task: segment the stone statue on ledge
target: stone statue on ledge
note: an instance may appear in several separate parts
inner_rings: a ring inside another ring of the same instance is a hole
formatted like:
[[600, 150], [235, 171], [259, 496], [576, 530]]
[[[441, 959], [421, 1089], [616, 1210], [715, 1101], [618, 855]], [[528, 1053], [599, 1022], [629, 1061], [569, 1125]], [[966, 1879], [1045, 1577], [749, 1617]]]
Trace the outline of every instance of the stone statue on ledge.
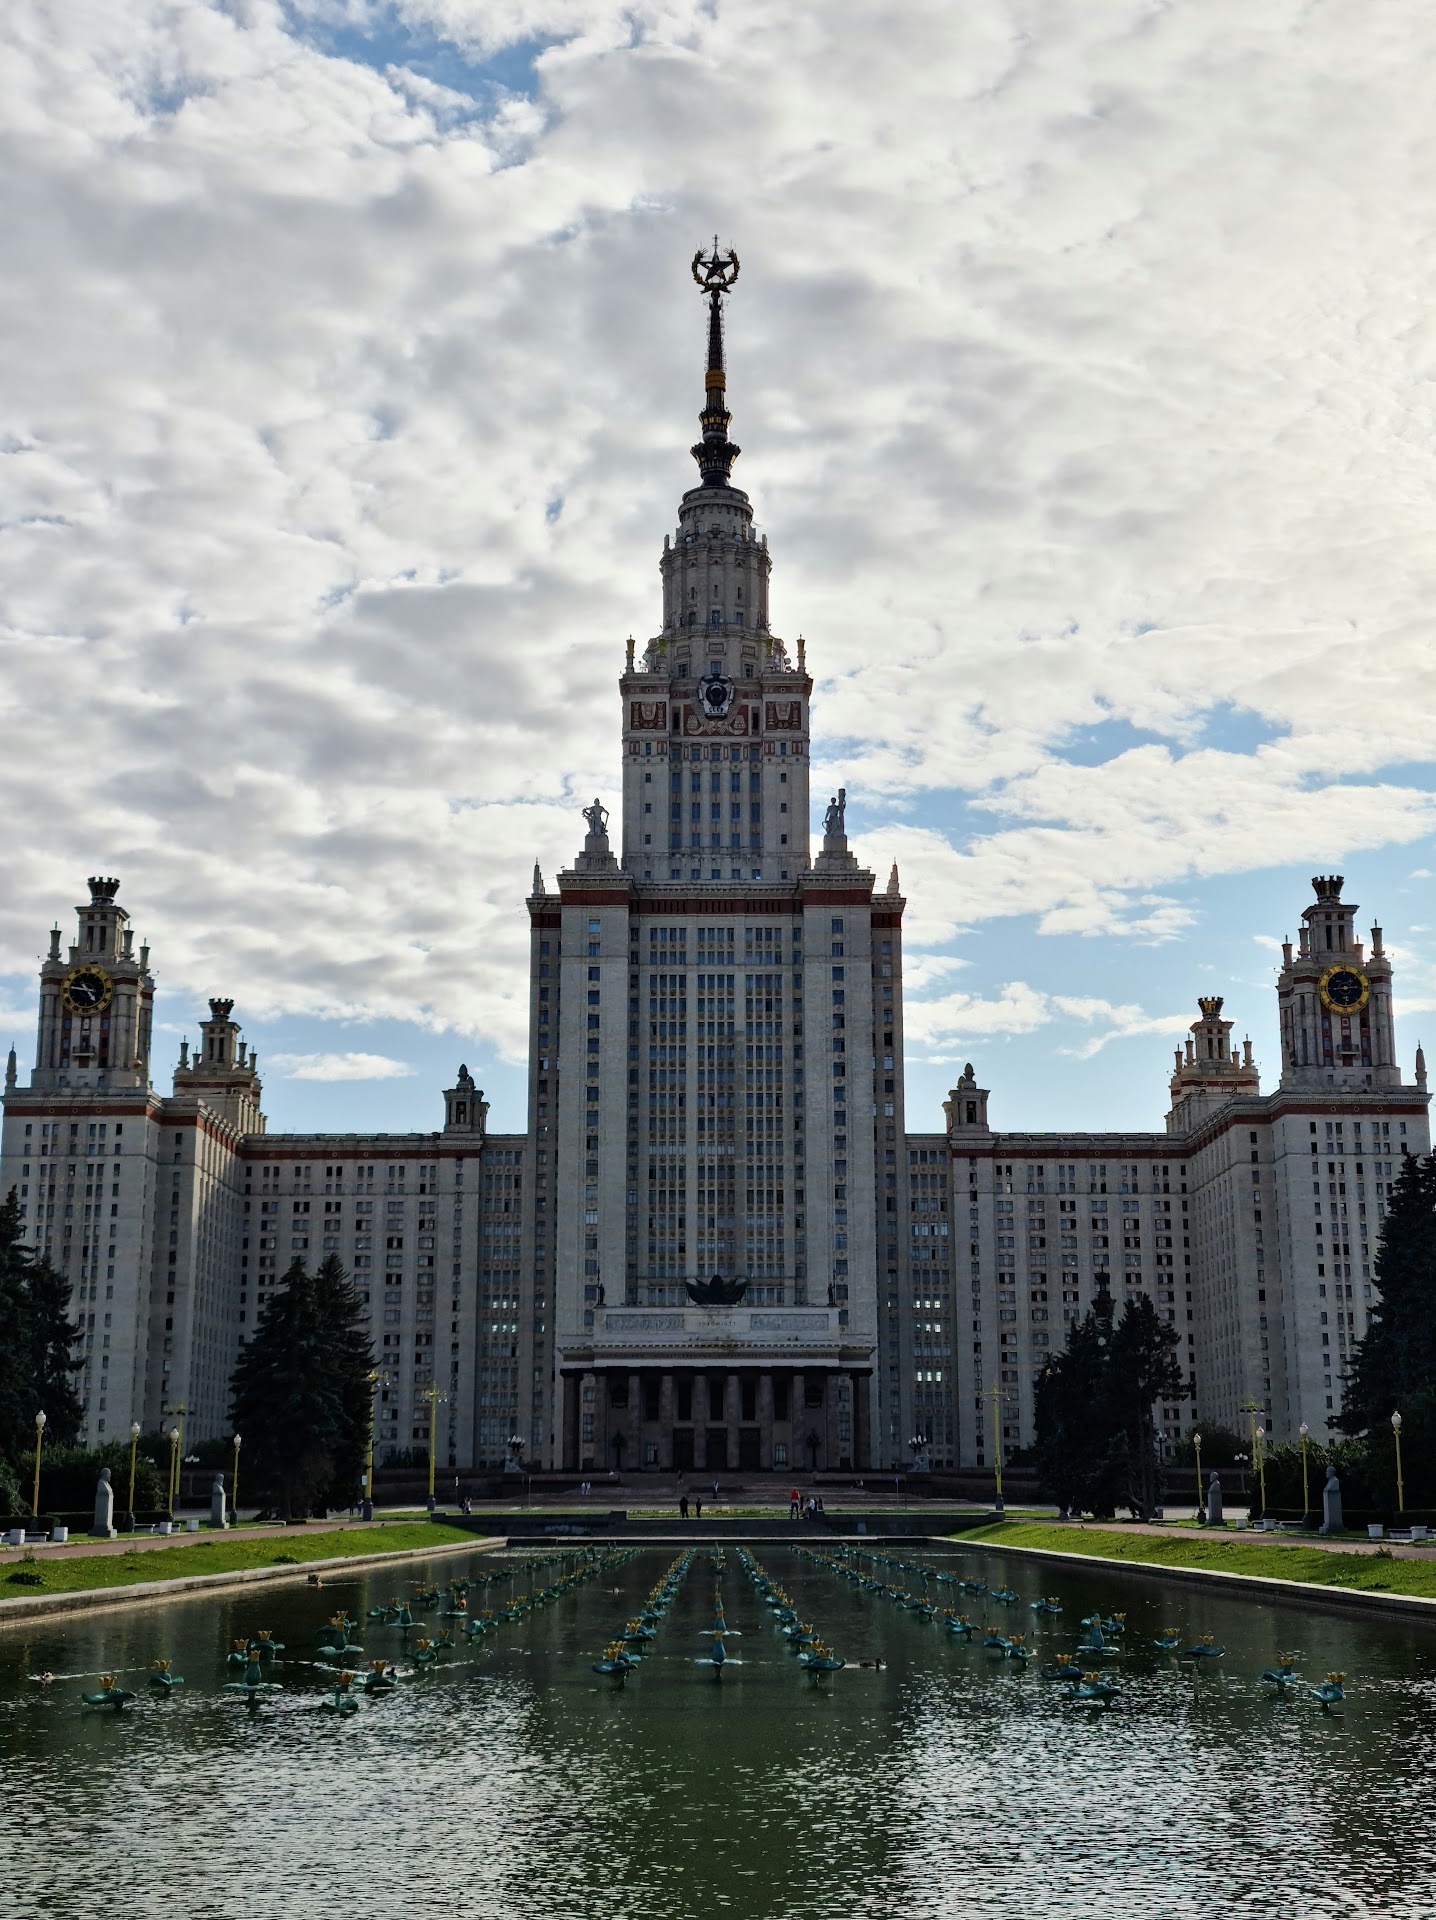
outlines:
[[840, 788], [835, 796], [831, 798], [824, 817], [824, 829], [825, 837], [842, 837], [845, 833], [845, 818], [846, 792], [845, 788]]
[[606, 838], [609, 814], [597, 796], [591, 805], [582, 810], [590, 835], [595, 838]]
[[741, 1302], [746, 1292], [748, 1282], [746, 1278], [729, 1278], [716, 1274], [709, 1281], [695, 1280], [685, 1282], [687, 1292], [694, 1304], [705, 1307], [733, 1306]]

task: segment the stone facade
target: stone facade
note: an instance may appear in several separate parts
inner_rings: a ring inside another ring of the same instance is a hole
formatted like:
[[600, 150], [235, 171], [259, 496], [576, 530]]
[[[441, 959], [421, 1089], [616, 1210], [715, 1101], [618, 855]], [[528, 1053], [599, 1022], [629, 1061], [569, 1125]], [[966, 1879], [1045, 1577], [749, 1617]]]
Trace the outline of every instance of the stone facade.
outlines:
[[827, 802], [820, 851], [809, 846], [810, 675], [801, 638], [791, 651], [769, 626], [770, 554], [731, 475], [720, 297], [712, 289], [699, 484], [684, 495], [661, 557], [662, 627], [620, 675], [623, 800], [617, 852], [597, 801], [573, 865], [531, 891], [529, 1106], [521, 1134], [490, 1134], [483, 1095], [461, 1067], [434, 1134], [276, 1135], [266, 1129], [257, 1060], [219, 999], [162, 1096], [150, 1084], [151, 972], [110, 879], [93, 879], [66, 956], [56, 927], [41, 973], [36, 1065], [23, 1089], [12, 1053], [0, 1137], [0, 1190], [16, 1186], [28, 1236], [70, 1276], [84, 1327], [83, 1391], [92, 1439], [160, 1423], [183, 1407], [195, 1438], [224, 1432], [229, 1374], [248, 1331], [290, 1259], [338, 1252], [367, 1302], [378, 1361], [378, 1452], [429, 1445], [455, 1471], [527, 1461], [575, 1472], [852, 1470], [983, 1465], [1031, 1436], [1033, 1380], [1098, 1292], [1147, 1292], [1178, 1328], [1192, 1400], [1161, 1410], [1167, 1434], [1200, 1419], [1324, 1433], [1373, 1300], [1371, 1262], [1401, 1154], [1429, 1151], [1424, 1064], [1406, 1084], [1395, 1057], [1390, 967], [1377, 926], [1365, 951], [1339, 878], [1322, 876], [1278, 977], [1282, 1078], [1263, 1096], [1249, 1042], [1238, 1052], [1220, 999], [1204, 1000], [1173, 1071], [1164, 1130], [1145, 1134], [996, 1133], [971, 1066], [950, 1094], [941, 1131], [907, 1134], [903, 1093], [902, 896], [895, 867], [882, 887], [848, 849], [842, 793]]

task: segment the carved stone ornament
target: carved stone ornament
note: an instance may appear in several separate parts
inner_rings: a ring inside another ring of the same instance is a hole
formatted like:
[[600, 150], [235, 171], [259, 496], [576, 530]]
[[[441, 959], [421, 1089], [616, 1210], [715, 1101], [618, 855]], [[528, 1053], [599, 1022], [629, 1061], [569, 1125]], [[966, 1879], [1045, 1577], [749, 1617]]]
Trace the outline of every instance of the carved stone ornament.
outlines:
[[631, 702], [630, 730], [666, 732], [668, 727], [667, 704], [664, 700]]
[[690, 735], [717, 736], [739, 736], [748, 734], [748, 711], [746, 707], [738, 707], [722, 717], [706, 718], [697, 710], [690, 708], [684, 711], [684, 732]]

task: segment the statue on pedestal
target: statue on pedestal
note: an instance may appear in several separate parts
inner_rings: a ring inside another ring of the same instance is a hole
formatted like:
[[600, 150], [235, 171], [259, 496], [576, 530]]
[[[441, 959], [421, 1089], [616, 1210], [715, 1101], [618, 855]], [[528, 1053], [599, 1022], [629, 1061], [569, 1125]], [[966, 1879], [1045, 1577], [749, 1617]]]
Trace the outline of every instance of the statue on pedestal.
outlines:
[[582, 810], [590, 837], [606, 839], [607, 835], [608, 811], [597, 797], [591, 805]]
[[1206, 1504], [1207, 1525], [1219, 1527], [1224, 1525], [1223, 1496], [1219, 1475], [1214, 1469], [1209, 1476]]
[[101, 1468], [95, 1495], [92, 1527], [90, 1531], [91, 1537], [108, 1539], [115, 1537], [116, 1530], [113, 1523], [114, 1497], [111, 1481], [110, 1468]]
[[1329, 1465], [1322, 1498], [1323, 1510], [1322, 1522], [1319, 1531], [1323, 1534], [1341, 1533], [1344, 1529], [1340, 1483], [1334, 1467]]

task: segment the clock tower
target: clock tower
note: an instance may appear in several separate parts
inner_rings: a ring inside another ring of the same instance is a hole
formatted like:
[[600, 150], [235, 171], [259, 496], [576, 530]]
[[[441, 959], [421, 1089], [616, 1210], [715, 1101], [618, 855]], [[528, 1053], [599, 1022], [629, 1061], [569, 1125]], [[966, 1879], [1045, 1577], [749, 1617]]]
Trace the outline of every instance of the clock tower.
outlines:
[[149, 970], [147, 945], [135, 952], [127, 910], [116, 902], [119, 880], [93, 876], [88, 882], [90, 901], [77, 907], [77, 936], [62, 956], [60, 927], [51, 930], [49, 951], [41, 970], [37, 1055], [31, 1085], [34, 1089], [148, 1089], [154, 982]]
[[1372, 925], [1370, 954], [1356, 934], [1356, 905], [1342, 900], [1343, 875], [1320, 875], [1311, 880], [1316, 899], [1304, 910], [1295, 954], [1290, 940], [1283, 943], [1283, 963], [1278, 979], [1283, 1087], [1370, 1089], [1398, 1087], [1403, 1083], [1395, 1051], [1391, 965], [1384, 953], [1381, 927]]

